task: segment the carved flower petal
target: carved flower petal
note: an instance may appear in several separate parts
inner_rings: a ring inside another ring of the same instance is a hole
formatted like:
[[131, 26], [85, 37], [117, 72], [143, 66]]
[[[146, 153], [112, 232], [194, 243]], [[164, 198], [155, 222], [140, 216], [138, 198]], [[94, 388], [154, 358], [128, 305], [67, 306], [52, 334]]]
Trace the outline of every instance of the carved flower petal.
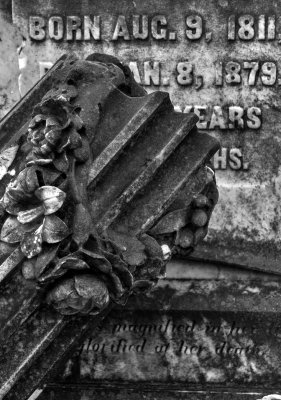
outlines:
[[78, 294], [84, 298], [92, 300], [92, 306], [100, 310], [104, 308], [108, 305], [109, 301], [109, 293], [107, 287], [104, 282], [103, 282], [96, 277], [92, 275], [79, 275], [74, 277], [75, 283], [75, 287]]
[[74, 149], [78, 148], [82, 146], [82, 140], [80, 134], [74, 129], [72, 129], [69, 135], [70, 145], [70, 149]]
[[45, 138], [51, 145], [55, 146], [60, 138], [61, 134], [61, 129], [55, 129], [53, 128], [47, 132], [45, 136]]
[[39, 123], [45, 119], [44, 115], [40, 114], [38, 114], [33, 118], [32, 119], [29, 124], [29, 128], [33, 128], [39, 124]]
[[80, 310], [80, 314], [85, 315], [89, 314], [94, 315], [98, 314], [101, 311], [99, 307], [96, 307], [95, 303], [93, 299], [90, 299], [84, 307]]
[[70, 307], [76, 310], [80, 310], [86, 306], [88, 304], [89, 300], [85, 298], [81, 298], [81, 297], [76, 299], [68, 298], [66, 301], [69, 307]]
[[115, 295], [116, 296], [115, 300], [119, 299], [120, 298], [124, 295], [125, 291], [125, 288], [124, 288], [122, 283], [119, 277], [114, 273], [112, 273], [110, 277], [113, 284]]
[[46, 120], [46, 125], [47, 127], [52, 126], [60, 126], [60, 125], [59, 121], [55, 118], [50, 116], [51, 117], [47, 117]]
[[27, 166], [28, 167], [34, 165], [44, 165], [42, 166], [52, 163], [53, 160], [51, 159], [37, 159], [35, 160], [30, 161], [26, 164]]
[[60, 153], [61, 153], [67, 149], [71, 144], [71, 141], [69, 137], [65, 137], [63, 141], [59, 147], [57, 148], [57, 152]]
[[66, 173], [68, 171], [69, 167], [69, 161], [67, 156], [65, 152], [64, 152], [59, 155], [53, 160], [53, 163], [55, 167], [58, 171]]
[[49, 215], [54, 213], [60, 209], [65, 199], [66, 195], [62, 190], [53, 186], [43, 186], [36, 190], [35, 194], [39, 199], [43, 201], [43, 203], [45, 210], [45, 215]]
[[63, 268], [67, 269], [82, 270], [90, 269], [89, 265], [84, 261], [74, 256], [68, 256], [64, 258], [62, 262], [60, 262], [60, 266]]
[[41, 275], [38, 279], [38, 282], [42, 284], [43, 284], [54, 281], [55, 280], [62, 277], [66, 274], [67, 270], [62, 268], [61, 269], [57, 269], [57, 266], [56, 266]]
[[31, 258], [35, 256], [41, 252], [42, 250], [42, 224], [38, 229], [34, 231], [29, 233], [25, 233], [24, 237], [21, 242], [21, 248], [22, 252], [26, 255], [27, 258]]
[[[89, 266], [81, 260], [75, 257], [70, 255], [70, 256], [63, 257], [62, 259], [58, 260], [53, 268], [42, 275], [39, 280], [40, 283], [45, 283], [61, 277], [66, 274], [68, 268], [79, 270], [79, 269], [86, 270], [84, 269], [89, 269]], [[75, 298], [79, 298], [79, 295], [75, 292], [76, 293], [71, 293], [71, 296]], [[42, 256], [40, 254], [37, 258], [37, 260]], [[38, 267], [41, 263], [39, 260], [38, 262]], [[36, 263], [37, 266], [37, 261]]]
[[69, 307], [60, 308], [57, 306], [55, 306], [55, 309], [61, 313], [59, 314], [66, 315], [74, 315], [79, 313], [79, 310], [74, 310], [73, 308]]
[[28, 197], [25, 192], [19, 185], [15, 186], [13, 186], [9, 185], [6, 190], [6, 193], [9, 198], [13, 200], [18, 201], [24, 200]]
[[104, 256], [86, 249], [82, 249], [77, 252], [83, 254], [83, 255], [90, 266], [97, 269], [102, 272], [106, 274], [110, 274], [112, 271], [112, 266], [111, 264]]
[[43, 241], [47, 242], [48, 243], [56, 243], [61, 241], [70, 234], [69, 230], [66, 224], [58, 217], [54, 215], [49, 215], [45, 217], [43, 225]]
[[58, 188], [54, 186], [42, 186], [36, 190], [35, 193], [36, 196], [39, 200], [44, 201], [51, 198], [57, 197], [61, 197], [65, 198], [65, 196], [66, 196], [64, 192]]
[[21, 224], [22, 229], [24, 233], [31, 232], [39, 228], [39, 227], [42, 223], [42, 219], [40, 218], [37, 219], [29, 223]]
[[3, 241], [7, 243], [16, 243], [21, 241], [24, 235], [21, 225], [17, 218], [13, 216], [9, 216], [4, 223], [2, 227], [0, 238]]
[[83, 126], [83, 122], [79, 115], [76, 112], [71, 115], [72, 122], [76, 130], [79, 131]]
[[54, 302], [59, 302], [66, 299], [72, 292], [75, 292], [74, 280], [70, 278], [63, 281], [56, 286], [48, 293], [47, 298], [47, 302], [51, 303]]
[[17, 218], [20, 223], [25, 224], [29, 223], [35, 220], [40, 216], [44, 214], [44, 208], [43, 206], [39, 206], [30, 210], [24, 211], [19, 212]]
[[114, 269], [117, 273], [120, 278], [127, 288], [131, 288], [133, 284], [134, 280], [133, 276], [127, 267], [127, 266], [121, 259], [118, 255], [105, 251], [103, 251], [103, 253], [113, 266]]
[[5, 192], [3, 196], [0, 201], [0, 202], [2, 206], [8, 213], [13, 215], [17, 215], [19, 211], [21, 211], [23, 208], [24, 207], [15, 200], [11, 198], [7, 192]]
[[24, 191], [28, 193], [33, 193], [39, 186], [39, 185], [35, 167], [27, 167], [18, 174], [17, 180], [20, 184]]

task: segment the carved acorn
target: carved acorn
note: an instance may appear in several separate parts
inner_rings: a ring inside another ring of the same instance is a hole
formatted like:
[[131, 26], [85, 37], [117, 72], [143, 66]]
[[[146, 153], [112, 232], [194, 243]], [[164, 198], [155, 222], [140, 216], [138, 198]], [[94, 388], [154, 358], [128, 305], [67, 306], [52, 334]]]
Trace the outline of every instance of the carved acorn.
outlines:
[[90, 274], [86, 274], [82, 275], [76, 275], [72, 278], [64, 279], [49, 291], [47, 297], [47, 302], [63, 315], [86, 314], [92, 313], [93, 314], [97, 314], [107, 306], [109, 302], [109, 292], [104, 282], [94, 275]]
[[174, 254], [187, 255], [191, 252], [198, 243], [204, 239], [208, 232], [208, 224], [213, 210], [218, 200], [218, 192], [215, 181], [214, 172], [209, 166], [206, 166], [206, 183], [202, 192], [196, 196], [188, 207], [172, 210], [162, 217], [158, 223], [150, 230], [150, 234], [157, 238], [162, 243], [167, 243], [171, 245]]

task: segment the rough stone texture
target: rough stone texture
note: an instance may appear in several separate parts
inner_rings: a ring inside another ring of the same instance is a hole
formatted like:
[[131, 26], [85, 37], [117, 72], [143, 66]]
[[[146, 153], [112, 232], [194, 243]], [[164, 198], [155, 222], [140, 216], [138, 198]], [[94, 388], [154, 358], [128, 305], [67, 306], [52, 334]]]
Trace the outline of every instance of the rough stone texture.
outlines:
[[0, 118], [3, 118], [5, 114], [9, 111], [20, 98], [18, 83], [19, 71], [17, 49], [21, 42], [21, 38], [19, 33], [19, 29], [14, 25], [12, 25], [9, 19], [9, 6], [4, 3], [8, 2], [2, 1], [0, 5], [0, 36], [1, 40], [0, 45], [0, 50], [2, 55], [0, 63]]
[[[39, 398], [40, 390], [34, 394], [39, 400], [59, 400], [62, 398], [66, 400], [91, 400], [94, 398], [115, 400], [118, 399], [152, 400], [162, 399], [167, 400], [179, 399], [202, 400], [237, 400], [255, 400], [260, 399], [267, 394], [267, 391], [262, 389], [260, 390], [252, 389], [246, 390], [242, 388], [239, 390], [232, 389], [228, 390], [218, 388], [214, 389], [209, 388], [205, 385], [201, 387], [201, 390], [197, 390], [190, 384], [188, 389], [180, 386], [174, 387], [170, 384], [166, 385], [156, 386], [137, 385], [135, 383], [131, 385], [98, 385], [94, 388], [84, 388], [72, 386], [72, 391], [70, 392], [67, 386], [61, 385], [49, 385]], [[272, 396], [267, 399], [273, 400], [278, 399], [278, 397]]]
[[[279, 67], [280, 51], [279, 37], [280, 31], [280, 3], [259, 1], [188, 1], [178, 0], [174, 2], [163, 1], [152, 4], [148, 1], [137, 1], [133, 2], [122, 0], [117, 3], [108, 1], [102, 3], [71, 1], [42, 2], [40, 13], [47, 27], [50, 15], [62, 16], [61, 40], [50, 39], [47, 28], [46, 37], [41, 40], [29, 39], [26, 49], [30, 62], [29, 74], [34, 82], [39, 76], [38, 62], [52, 62], [67, 49], [86, 54], [95, 49], [116, 55], [123, 60], [132, 62], [131, 67], [148, 90], [163, 89], [170, 92], [174, 105], [187, 112], [194, 106], [207, 106], [207, 110], [197, 108], [203, 119], [198, 126], [208, 130], [221, 139], [223, 148], [222, 159], [217, 158], [214, 163], [219, 169], [218, 174], [221, 196], [220, 204], [212, 220], [212, 228], [205, 244], [195, 256], [261, 269], [271, 269], [278, 273], [278, 259], [280, 228], [280, 117], [279, 72], [273, 84], [267, 84], [262, 65], [272, 61]], [[67, 39], [66, 16], [81, 16], [101, 16], [101, 40], [84, 40], [83, 28], [81, 40], [70, 40], [71, 33]], [[29, 2], [28, 6], [23, 0], [14, 0], [13, 20], [28, 37], [29, 15], [38, 15], [38, 2]], [[194, 40], [186, 38], [186, 16], [200, 15], [203, 20], [202, 36]], [[148, 15], [148, 38], [144, 40], [133, 37], [132, 15]], [[242, 73], [242, 83], [232, 84], [225, 81], [225, 67], [228, 62], [239, 62]], [[193, 75], [188, 77], [190, 84], [185, 86], [177, 84], [176, 64], [184, 61], [193, 65]], [[238, 32], [238, 19], [242, 14], [254, 17], [254, 39]], [[151, 27], [151, 18], [156, 15], [160, 15], [167, 20], [158, 28], [167, 29], [166, 39], [155, 39]], [[123, 15], [128, 28], [118, 40], [114, 40], [114, 32], [119, 15]], [[158, 71], [154, 72], [154, 86], [150, 81], [147, 70], [151, 69], [153, 61], [160, 62], [161, 75], [158, 86]], [[248, 62], [259, 61], [257, 76], [249, 81]], [[228, 17], [236, 15], [235, 41], [230, 30], [227, 38]], [[235, 128], [231, 119], [231, 112], [244, 112], [242, 121]], [[215, 77], [215, 65], [218, 61], [223, 63], [223, 78], [220, 84], [220, 77]], [[257, 21], [266, 15], [264, 39], [262, 24]], [[231, 160], [233, 153], [242, 155], [239, 162]], [[223, 116], [219, 118], [218, 126], [212, 128], [215, 118], [222, 112]], [[256, 119], [254, 123], [248, 114], [254, 111]], [[275, 28], [268, 28], [276, 16]]]
[[131, 299], [124, 310], [114, 310], [108, 316], [99, 332], [89, 336], [42, 393], [38, 399], [58, 398], [63, 395], [70, 399], [87, 399], [96, 392], [102, 396], [122, 396], [126, 398], [144, 397], [177, 396], [200, 398], [234, 398], [257, 399], [266, 394], [280, 392], [280, 301], [280, 280], [264, 280], [257, 274], [254, 280], [249, 278], [238, 281], [214, 280], [207, 277], [195, 280], [163, 280], [154, 291], [144, 298]]

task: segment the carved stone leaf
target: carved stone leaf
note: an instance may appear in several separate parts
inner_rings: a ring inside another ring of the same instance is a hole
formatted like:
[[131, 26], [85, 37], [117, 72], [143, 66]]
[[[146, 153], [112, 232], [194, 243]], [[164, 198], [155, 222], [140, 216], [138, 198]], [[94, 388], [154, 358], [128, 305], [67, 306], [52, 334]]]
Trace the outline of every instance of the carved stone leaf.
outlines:
[[188, 209], [178, 209], [180, 210], [173, 211], [163, 216], [160, 220], [150, 231], [150, 233], [155, 234], [161, 234], [170, 233], [178, 230], [186, 225], [188, 221]]
[[130, 233], [125, 234], [113, 231], [109, 231], [108, 234], [110, 239], [117, 244], [120, 249], [122, 253], [122, 256], [125, 262], [132, 266], [137, 266], [141, 265], [146, 261], [145, 246], [135, 237], [129, 234]]
[[0, 153], [0, 180], [2, 179], [7, 172], [9, 168], [13, 162], [17, 153], [19, 146], [17, 145], [10, 147]]
[[152, 237], [146, 234], [143, 234], [140, 238], [140, 240], [145, 246], [147, 254], [152, 258], [156, 258], [163, 259], [163, 252], [161, 247], [157, 241]]
[[27, 258], [31, 258], [35, 256], [41, 252], [42, 250], [42, 224], [38, 229], [32, 232], [26, 233], [25, 234], [23, 239], [21, 242], [21, 248], [22, 252], [26, 255]]
[[74, 218], [73, 223], [73, 240], [78, 244], [76, 245], [84, 244], [87, 240], [91, 231], [91, 224], [92, 226], [91, 216], [86, 208], [81, 204], [77, 204], [75, 210]]
[[44, 218], [42, 237], [43, 237], [43, 241], [44, 241], [48, 243], [57, 243], [61, 241], [70, 234], [69, 230], [66, 224], [58, 217], [54, 215], [49, 215]]
[[55, 245], [43, 245], [46, 246], [41, 253], [37, 256], [36, 261], [34, 268], [34, 273], [36, 278], [38, 278], [44, 271], [48, 265], [54, 258], [58, 249], [58, 244], [53, 244]]
[[5, 242], [8, 243], [16, 243], [21, 241], [24, 236], [24, 232], [23, 231], [20, 223], [17, 219], [17, 217], [11, 216], [9, 216], [4, 223], [2, 227], [0, 239]]
[[22, 224], [26, 224], [31, 222], [35, 220], [40, 216], [44, 214], [44, 208], [43, 206], [39, 206], [30, 210], [24, 211], [19, 212], [17, 217], [18, 221]]

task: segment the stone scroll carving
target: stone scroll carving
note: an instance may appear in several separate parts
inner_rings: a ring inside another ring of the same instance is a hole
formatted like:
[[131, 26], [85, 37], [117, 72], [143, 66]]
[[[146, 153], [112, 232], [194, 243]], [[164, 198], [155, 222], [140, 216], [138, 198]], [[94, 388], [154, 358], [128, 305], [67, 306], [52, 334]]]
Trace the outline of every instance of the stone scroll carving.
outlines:
[[[112, 57], [94, 54], [84, 61], [72, 56], [66, 59], [63, 66], [54, 76], [52, 89], [42, 95], [41, 101], [34, 108], [30, 121], [13, 143], [1, 152], [1, 254], [6, 256], [19, 247], [22, 254], [21, 270], [24, 277], [37, 285], [43, 299], [61, 313], [66, 315], [98, 313], [108, 305], [110, 299], [123, 305], [130, 294], [150, 289], [164, 273], [166, 264], [172, 254], [188, 255], [197, 243], [206, 236], [210, 217], [218, 196], [213, 170], [207, 163], [218, 147], [217, 141], [196, 131], [196, 116], [175, 113], [167, 94], [161, 92], [148, 95], [135, 82], [128, 68]], [[187, 167], [186, 148], [190, 152]]]

